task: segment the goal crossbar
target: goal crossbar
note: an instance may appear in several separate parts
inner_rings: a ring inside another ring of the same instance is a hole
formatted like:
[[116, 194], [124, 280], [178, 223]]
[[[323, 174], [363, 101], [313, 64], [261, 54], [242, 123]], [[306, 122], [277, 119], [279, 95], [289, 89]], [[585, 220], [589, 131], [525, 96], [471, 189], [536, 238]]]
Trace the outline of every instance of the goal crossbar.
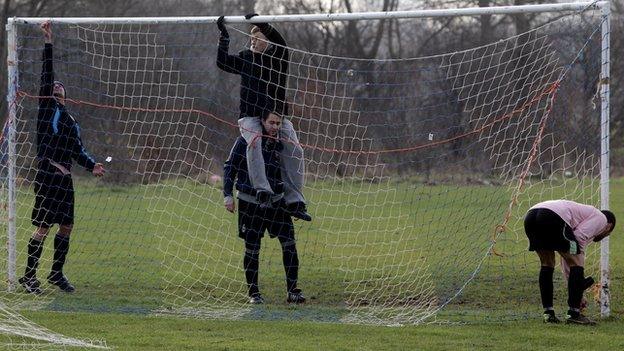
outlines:
[[[608, 1], [589, 1], [587, 2], [510, 6], [478, 7], [451, 9], [419, 10], [401, 11], [367, 12], [312, 14], [266, 15], [256, 16], [248, 20], [243, 16], [225, 16], [226, 23], [302, 22], [371, 20], [447, 17], [510, 14], [579, 11], [592, 8], [599, 9], [609, 5]], [[194, 16], [190, 17], [73, 17], [69, 18], [47, 17], [15, 17], [9, 19], [9, 26], [12, 22], [38, 24], [48, 20], [57, 23], [71, 23], [75, 24], [90, 23], [128, 24], [185, 23], [215, 23], [219, 16]]]

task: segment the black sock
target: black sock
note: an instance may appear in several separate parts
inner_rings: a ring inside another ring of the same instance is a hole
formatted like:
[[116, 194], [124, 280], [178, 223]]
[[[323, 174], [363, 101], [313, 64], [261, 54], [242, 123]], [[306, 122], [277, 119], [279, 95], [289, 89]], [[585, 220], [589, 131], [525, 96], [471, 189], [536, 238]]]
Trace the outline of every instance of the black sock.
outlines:
[[575, 266], [570, 268], [569, 278], [568, 279], [568, 305], [571, 311], [579, 310], [584, 290], [584, 268], [579, 266]]
[[552, 309], [553, 305], [553, 279], [554, 267], [542, 266], [540, 271], [539, 278], [539, 285], [542, 305], [545, 310]]
[[260, 242], [246, 242], [245, 245], [244, 267], [246, 280], [248, 285], [249, 296], [259, 293], [258, 280], [259, 260], [260, 246]]
[[286, 275], [286, 279], [287, 291], [290, 292], [294, 291], [297, 287], [298, 275], [299, 262], [295, 242], [294, 240], [290, 240], [281, 242], [282, 247], [283, 259], [283, 263]]
[[70, 237], [57, 234], [54, 241], [54, 249], [55, 249], [50, 277], [53, 279], [60, 279], [63, 274], [63, 268], [69, 248]]
[[33, 238], [30, 238], [28, 245], [28, 250], [27, 265], [24, 276], [29, 279], [36, 277], [36, 273], [38, 265], [43, 249], [44, 240], [40, 241]]

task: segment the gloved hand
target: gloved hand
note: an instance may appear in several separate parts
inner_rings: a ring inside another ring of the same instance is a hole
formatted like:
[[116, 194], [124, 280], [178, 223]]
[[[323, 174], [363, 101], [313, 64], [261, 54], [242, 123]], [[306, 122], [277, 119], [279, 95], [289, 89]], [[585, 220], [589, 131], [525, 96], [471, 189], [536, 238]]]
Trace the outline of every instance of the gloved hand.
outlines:
[[[262, 32], [266, 35], [267, 32], [270, 32], [271, 28], [271, 26], [267, 23], [254, 23], [253, 25], [257, 26], [261, 31]], [[248, 20], [254, 17], [259, 16], [257, 13], [253, 13], [245, 15], [245, 19]]]
[[221, 33], [221, 37], [222, 36], [226, 38], [229, 38], [229, 34], [225, 26], [224, 16], [223, 15], [219, 17], [216, 23], [218, 28]]
[[259, 204], [261, 208], [268, 208], [272, 207], [271, 199], [273, 194], [271, 192], [264, 190], [258, 190], [256, 193], [256, 199]]
[[312, 219], [311, 215], [307, 212], [307, 208], [305, 203], [301, 202], [297, 202], [289, 204], [286, 207], [286, 212], [292, 216], [292, 217], [306, 221], [311, 221]]

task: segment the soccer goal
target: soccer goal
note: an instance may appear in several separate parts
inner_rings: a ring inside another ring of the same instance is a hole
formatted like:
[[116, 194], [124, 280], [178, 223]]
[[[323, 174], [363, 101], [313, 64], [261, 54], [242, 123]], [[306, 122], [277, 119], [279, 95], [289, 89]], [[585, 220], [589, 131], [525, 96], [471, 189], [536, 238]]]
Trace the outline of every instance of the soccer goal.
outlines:
[[[285, 94], [290, 109], [285, 117], [293, 123], [305, 159], [305, 194], [313, 222], [293, 222], [299, 259], [298, 284], [307, 297], [306, 305], [288, 306], [280, 241], [263, 237], [257, 274], [265, 304], [250, 306], [243, 262], [245, 249], [236, 215], [223, 209], [223, 166], [238, 135], [240, 77], [217, 68], [217, 17], [154, 18], [52, 18], [55, 73], [66, 89], [66, 109], [80, 125], [83, 144], [108, 173], [96, 179], [74, 162], [75, 216], [71, 245], [64, 270], [77, 289], [72, 296], [43, 281], [53, 262], [52, 229], [39, 262], [42, 295], [25, 294], [18, 282], [26, 266], [37, 170], [37, 122], [43, 38], [39, 26], [46, 18], [12, 18], [8, 26], [9, 115], [2, 140], [4, 214], [7, 237], [3, 301], [16, 308], [34, 307], [84, 311], [146, 312], [211, 318], [294, 319], [388, 325], [515, 319], [540, 312], [536, 254], [528, 253], [522, 218], [534, 202], [564, 198], [609, 209], [609, 4], [601, 1], [539, 5], [368, 13], [225, 17], [231, 55], [246, 47], [250, 40], [249, 23], [271, 22], [285, 36], [289, 55]], [[303, 26], [314, 26], [323, 21], [334, 21], [336, 32], [349, 21], [402, 26], [404, 46], [421, 44], [420, 52], [405, 49], [403, 57], [389, 51], [370, 57], [307, 50], [288, 34]], [[607, 239], [588, 251], [586, 274], [597, 277], [596, 302], [588, 305], [589, 314], [609, 316], [609, 244]], [[482, 16], [492, 16], [501, 26], [484, 41], [476, 40]], [[516, 24], [530, 15], [538, 25], [526, 28]], [[555, 284], [561, 294], [565, 291], [560, 273]]]

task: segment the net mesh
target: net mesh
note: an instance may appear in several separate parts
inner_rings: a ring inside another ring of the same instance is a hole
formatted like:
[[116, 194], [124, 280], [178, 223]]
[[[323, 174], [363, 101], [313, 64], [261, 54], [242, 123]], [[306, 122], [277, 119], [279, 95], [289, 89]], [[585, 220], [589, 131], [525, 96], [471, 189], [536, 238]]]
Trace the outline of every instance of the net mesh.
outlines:
[[[107, 170], [105, 177], [96, 179], [76, 165], [71, 169], [75, 190], [75, 221], [65, 273], [78, 289], [74, 295], [59, 294], [54, 286], [42, 282], [42, 296], [3, 293], [11, 305], [79, 311], [107, 311], [187, 315], [212, 318], [297, 319], [392, 325], [516, 318], [539, 311], [536, 256], [528, 252], [522, 221], [528, 208], [539, 201], [562, 198], [600, 206], [600, 112], [595, 102], [600, 74], [600, 18], [592, 13], [575, 13], [559, 17], [538, 28], [475, 48], [411, 59], [371, 59], [334, 56], [303, 51], [291, 42], [285, 100], [291, 106], [287, 118], [292, 122], [304, 154], [306, 184], [303, 189], [313, 222], [294, 221], [299, 267], [299, 286], [308, 298], [305, 305], [294, 308], [287, 306], [284, 268], [296, 264], [286, 260], [279, 241], [264, 237], [260, 251], [258, 282], [266, 303], [261, 306], [250, 306], [243, 262], [245, 244], [238, 236], [237, 216], [223, 209], [222, 168], [238, 135], [239, 78], [216, 67], [216, 28], [202, 24], [120, 24], [54, 25], [54, 70], [67, 89], [67, 110], [79, 122], [83, 144]], [[34, 203], [33, 188], [38, 167], [36, 133], [42, 42], [38, 28], [19, 26], [19, 90], [16, 135], [17, 275], [25, 269], [27, 242], [33, 231], [30, 214]], [[230, 27], [232, 55], [249, 42], [248, 30]], [[53, 249], [49, 238], [40, 261], [40, 278], [51, 268]], [[586, 274], [597, 276], [598, 252], [589, 250]], [[276, 224], [276, 214], [251, 214]]]

